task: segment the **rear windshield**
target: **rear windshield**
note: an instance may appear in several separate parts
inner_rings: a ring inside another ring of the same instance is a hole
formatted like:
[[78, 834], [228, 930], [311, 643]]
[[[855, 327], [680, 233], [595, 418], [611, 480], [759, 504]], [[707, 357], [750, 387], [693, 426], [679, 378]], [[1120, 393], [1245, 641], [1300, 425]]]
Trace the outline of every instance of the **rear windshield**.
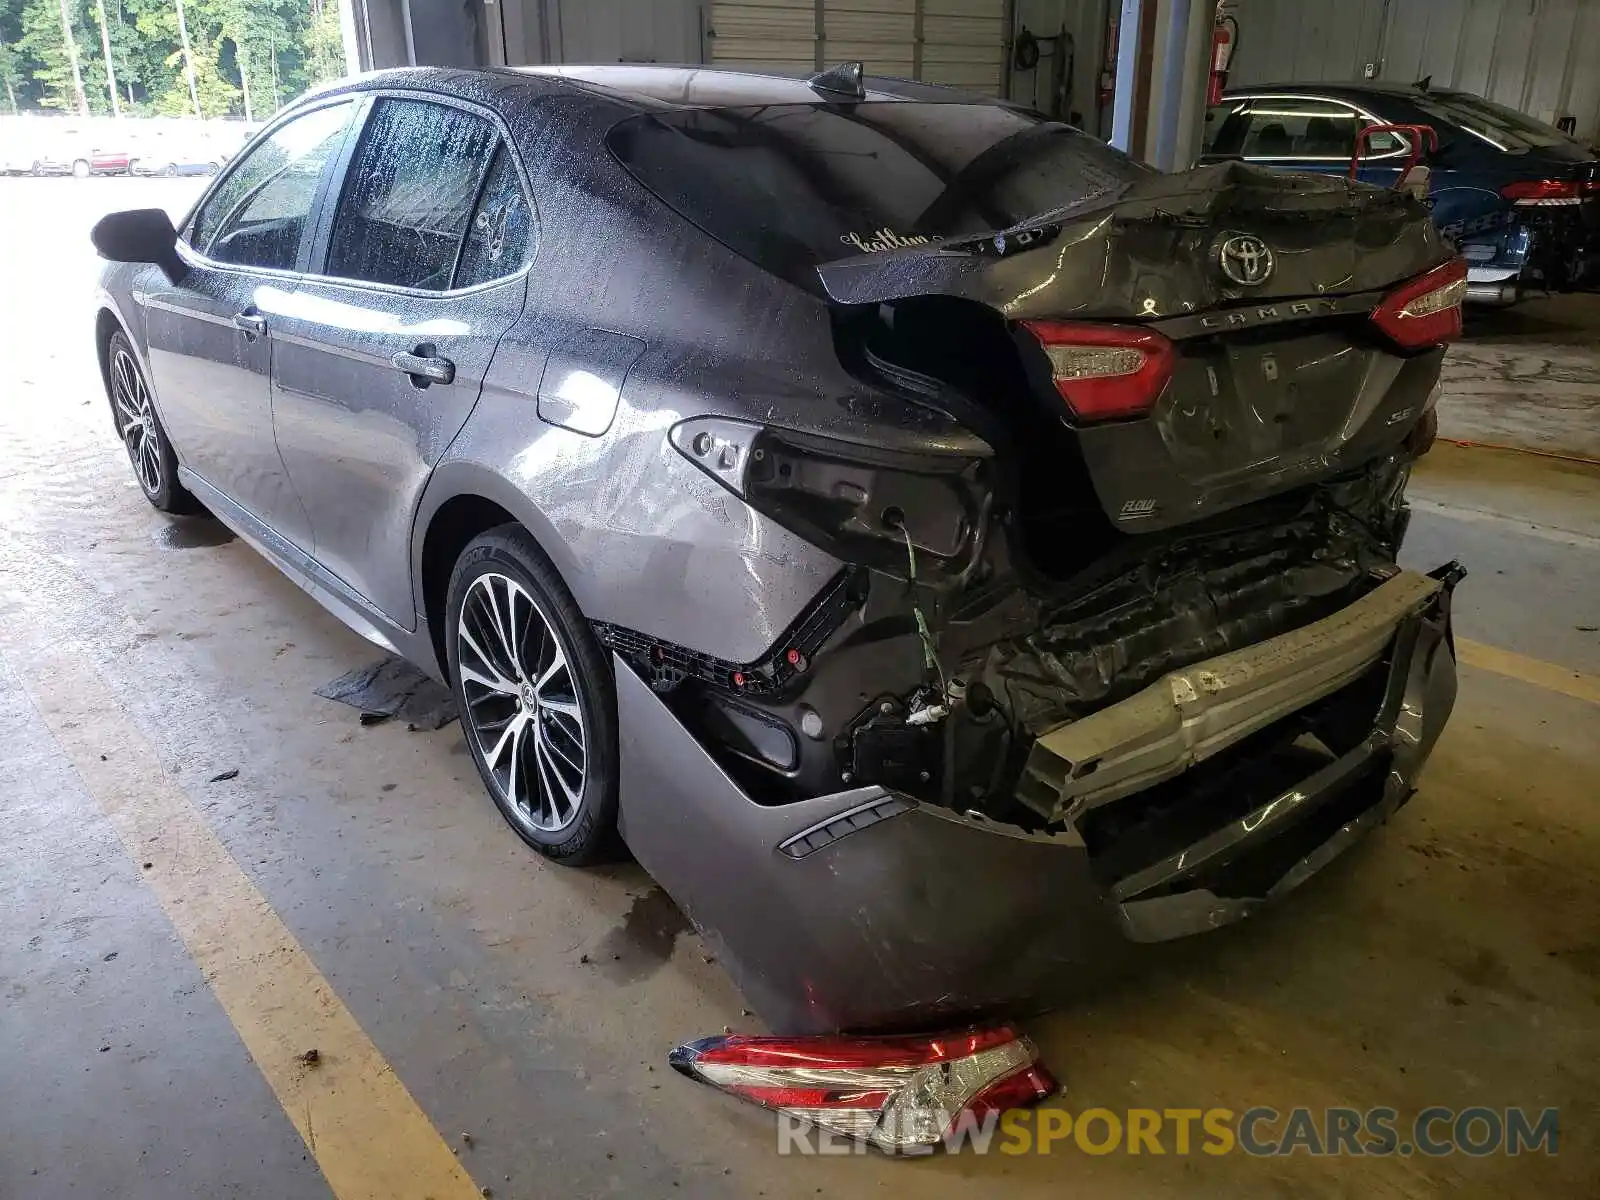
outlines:
[[837, 259], [1011, 227], [1041, 214], [1115, 194], [1149, 170], [1074, 128], [994, 104], [882, 102], [829, 106], [803, 104], [679, 111], [628, 118], [610, 131], [607, 142], [618, 160], [644, 185], [679, 214], [759, 265], [803, 285], [813, 286], [816, 266]]
[[1574, 141], [1555, 128], [1510, 108], [1473, 95], [1457, 93], [1448, 95], [1428, 94], [1407, 97], [1411, 102], [1431, 116], [1439, 117], [1461, 127], [1469, 133], [1501, 150], [1519, 153], [1531, 149], [1573, 145]]

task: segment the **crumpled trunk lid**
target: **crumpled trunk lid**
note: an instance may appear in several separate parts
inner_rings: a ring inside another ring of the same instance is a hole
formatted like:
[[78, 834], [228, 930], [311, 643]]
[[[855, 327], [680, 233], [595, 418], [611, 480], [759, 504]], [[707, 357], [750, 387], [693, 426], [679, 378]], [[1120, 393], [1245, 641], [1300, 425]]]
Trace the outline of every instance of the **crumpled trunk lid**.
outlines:
[[[983, 302], [1010, 319], [1058, 318], [1151, 321], [1237, 303], [1325, 297], [1382, 289], [1447, 260], [1453, 252], [1432, 224], [1428, 209], [1411, 197], [1329, 176], [1292, 174], [1229, 161], [1174, 174], [1152, 173], [1116, 193], [1045, 214], [1006, 231], [838, 260], [816, 268], [829, 298], [841, 304], [862, 304], [929, 295], [955, 296]], [[1220, 236], [1239, 232], [1258, 235], [1274, 248], [1275, 270], [1259, 285], [1241, 287], [1219, 272], [1216, 256]]]
[[[1046, 453], [1056, 465], [1032, 475], [1045, 479], [1080, 461], [1103, 513], [1116, 530], [1135, 533], [1175, 526], [1349, 471], [1396, 449], [1428, 409], [1442, 358], [1439, 348], [1409, 353], [1385, 339], [1368, 319], [1390, 289], [1453, 258], [1424, 206], [1408, 196], [1328, 176], [1299, 175], [1227, 162], [1176, 174], [1144, 176], [1116, 192], [993, 235], [859, 256], [818, 268], [831, 299], [849, 306], [897, 304], [944, 296], [983, 304], [1005, 320], [1023, 361], [1026, 385], [1009, 390], [982, 379], [964, 384], [981, 406], [1014, 424], [1025, 453]], [[1172, 376], [1151, 411], [1129, 419], [1075, 421], [1055, 389], [1042, 351], [1021, 321], [1138, 323], [1172, 341]], [[1243, 271], [1236, 253], [1240, 238], [1271, 255], [1268, 268]]]

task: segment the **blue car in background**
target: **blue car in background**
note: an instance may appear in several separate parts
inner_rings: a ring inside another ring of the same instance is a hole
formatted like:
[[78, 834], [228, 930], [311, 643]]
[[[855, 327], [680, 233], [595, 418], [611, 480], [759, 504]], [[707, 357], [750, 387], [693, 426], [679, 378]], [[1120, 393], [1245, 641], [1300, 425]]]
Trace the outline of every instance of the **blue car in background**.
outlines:
[[[1238, 159], [1291, 170], [1346, 174], [1355, 150], [1357, 131], [1369, 125], [1426, 125], [1438, 134], [1438, 148], [1421, 159], [1431, 170], [1429, 193], [1437, 226], [1456, 241], [1469, 266], [1469, 300], [1488, 304], [1513, 304], [1526, 289], [1565, 290], [1596, 286], [1600, 277], [1600, 152], [1537, 120], [1470, 93], [1431, 87], [1426, 82], [1410, 85], [1360, 83], [1271, 85], [1232, 90], [1207, 114], [1203, 161]], [[1407, 134], [1375, 131], [1364, 145], [1358, 178], [1380, 186], [1394, 186], [1413, 151]]]

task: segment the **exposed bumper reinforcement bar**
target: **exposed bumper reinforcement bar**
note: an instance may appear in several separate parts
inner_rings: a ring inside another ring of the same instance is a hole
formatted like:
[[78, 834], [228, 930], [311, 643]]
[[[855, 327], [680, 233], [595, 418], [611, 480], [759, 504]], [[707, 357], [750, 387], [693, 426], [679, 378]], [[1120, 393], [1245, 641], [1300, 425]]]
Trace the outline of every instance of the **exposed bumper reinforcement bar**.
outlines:
[[1356, 602], [1303, 628], [1171, 672], [1132, 697], [1041, 736], [1032, 748], [1018, 792], [1019, 798], [1047, 818], [1074, 824], [1083, 812], [1171, 778], [1287, 714], [1330, 694], [1372, 667], [1402, 624], [1428, 605], [1443, 585], [1439, 579], [1404, 569]]
[[[1157, 941], [1188, 935], [1237, 921], [1299, 886], [1386, 819], [1411, 796], [1417, 778], [1453, 707], [1457, 684], [1449, 614], [1450, 591], [1465, 572], [1453, 563], [1429, 576], [1440, 585], [1423, 609], [1409, 614], [1395, 631], [1384, 698], [1371, 733], [1360, 743], [1298, 784], [1177, 852], [1116, 882], [1111, 891], [1125, 932], [1134, 941]], [[1285, 864], [1273, 882], [1258, 894], [1223, 896], [1207, 887], [1185, 887], [1185, 883], [1293, 834], [1296, 826], [1339, 802], [1338, 823], [1324, 836], [1318, 834], [1300, 857]]]

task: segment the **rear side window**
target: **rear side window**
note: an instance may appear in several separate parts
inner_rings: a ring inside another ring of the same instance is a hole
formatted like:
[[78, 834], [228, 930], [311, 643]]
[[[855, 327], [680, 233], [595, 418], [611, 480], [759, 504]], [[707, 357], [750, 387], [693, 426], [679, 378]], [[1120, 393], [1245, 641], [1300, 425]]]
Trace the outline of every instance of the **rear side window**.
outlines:
[[455, 287], [467, 287], [505, 277], [518, 272], [527, 259], [531, 234], [531, 213], [516, 166], [503, 144], [497, 152], [468, 227], [454, 282]]
[[500, 138], [486, 119], [465, 110], [426, 101], [385, 97], [378, 100], [347, 172], [332, 231], [325, 274], [333, 277], [436, 291], [447, 290]]
[[300, 242], [326, 164], [339, 148], [354, 105], [349, 101], [314, 110], [287, 122], [251, 148], [205, 202], [194, 220], [192, 245], [216, 262], [266, 269], [291, 270], [296, 266]]
[[832, 260], [912, 244], [1006, 228], [1043, 214], [1113, 196], [1149, 170], [1077, 130], [1033, 114], [997, 105], [884, 101], [838, 106], [802, 104], [665, 112], [626, 119], [607, 134], [613, 154], [640, 182], [679, 214], [764, 268], [807, 286], [815, 283], [815, 266]]

